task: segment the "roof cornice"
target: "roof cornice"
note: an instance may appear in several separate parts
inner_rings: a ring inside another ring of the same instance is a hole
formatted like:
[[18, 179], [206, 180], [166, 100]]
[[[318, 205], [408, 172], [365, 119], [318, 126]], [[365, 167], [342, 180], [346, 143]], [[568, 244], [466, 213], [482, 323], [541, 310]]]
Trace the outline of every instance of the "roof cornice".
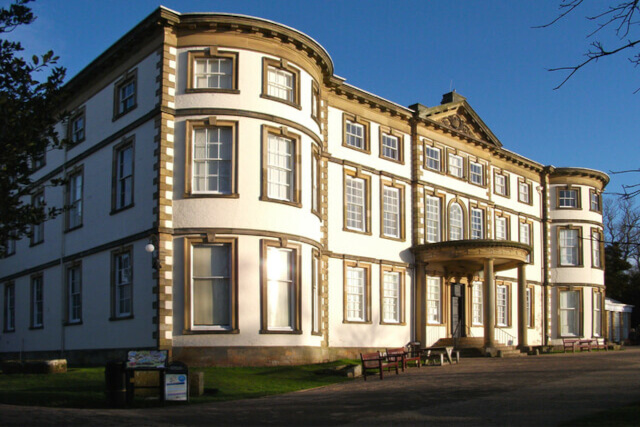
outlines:
[[465, 133], [447, 126], [440, 122], [434, 120], [428, 117], [415, 117], [416, 120], [427, 126], [444, 132], [470, 143], [488, 150], [496, 156], [510, 161], [515, 164], [532, 170], [538, 173], [543, 171], [544, 165], [505, 149], [501, 146], [499, 147], [482, 140], [473, 137]]
[[588, 178], [596, 180], [602, 183], [604, 188], [609, 182], [610, 178], [606, 173], [596, 170], [587, 168], [573, 167], [560, 167], [548, 166], [546, 169], [548, 172], [551, 179], [559, 177], [575, 177]]
[[[319, 43], [309, 36], [293, 28], [265, 19], [243, 15], [223, 13], [187, 13], [175, 15], [179, 18], [176, 27], [180, 29], [234, 31], [247, 34], [258, 34], [266, 38], [280, 39], [280, 43], [291, 44], [299, 50], [304, 52], [319, 65], [326, 81], [333, 75], [334, 67], [333, 62], [329, 54]], [[169, 13], [169, 9], [162, 9]]]
[[344, 79], [337, 76], [332, 76], [326, 84], [337, 95], [341, 95], [350, 100], [354, 100], [362, 104], [366, 105], [383, 113], [387, 113], [393, 116], [398, 116], [406, 120], [410, 120], [413, 115], [413, 110], [390, 101], [371, 93], [346, 83]]

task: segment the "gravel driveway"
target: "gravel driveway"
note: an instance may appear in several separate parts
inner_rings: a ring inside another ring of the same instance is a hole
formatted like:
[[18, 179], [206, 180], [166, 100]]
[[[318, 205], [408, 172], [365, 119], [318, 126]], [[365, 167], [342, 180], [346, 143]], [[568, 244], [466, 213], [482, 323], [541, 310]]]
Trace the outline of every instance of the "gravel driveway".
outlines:
[[399, 375], [391, 374], [382, 381], [372, 376], [366, 382], [361, 378], [352, 381], [310, 390], [256, 399], [156, 409], [109, 410], [57, 409], [0, 405], [0, 426], [63, 425], [108, 426], [137, 425], [286, 425], [413, 424], [478, 426], [483, 425], [553, 425], [602, 410], [640, 401], [640, 348], [628, 348], [623, 351], [548, 355], [517, 358], [468, 358], [453, 366], [413, 368]]

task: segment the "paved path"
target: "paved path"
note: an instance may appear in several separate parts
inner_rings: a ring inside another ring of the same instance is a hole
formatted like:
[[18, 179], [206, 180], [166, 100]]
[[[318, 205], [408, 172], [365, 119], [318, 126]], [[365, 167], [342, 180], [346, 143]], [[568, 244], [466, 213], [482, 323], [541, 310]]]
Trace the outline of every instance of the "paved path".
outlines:
[[0, 405], [0, 426], [67, 425], [105, 426], [140, 425], [180, 426], [185, 425], [308, 425], [413, 424], [478, 426], [483, 425], [549, 426], [607, 409], [640, 401], [640, 348], [631, 348], [624, 351], [548, 355], [535, 357], [500, 359], [463, 359], [459, 365], [439, 367], [413, 368], [397, 376], [392, 374], [381, 381], [374, 377], [365, 382], [361, 379], [311, 390], [257, 399], [156, 409], [113, 410], [53, 409]]

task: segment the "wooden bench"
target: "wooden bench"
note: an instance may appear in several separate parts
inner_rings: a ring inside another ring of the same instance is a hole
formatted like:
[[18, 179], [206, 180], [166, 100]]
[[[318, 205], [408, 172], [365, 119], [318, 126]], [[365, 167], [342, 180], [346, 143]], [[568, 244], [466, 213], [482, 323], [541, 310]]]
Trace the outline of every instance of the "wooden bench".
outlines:
[[563, 352], [566, 352], [568, 348], [569, 349], [573, 351], [571, 352], [575, 352], [576, 347], [581, 339], [575, 338], [564, 338], [562, 339], [563, 343]]
[[[405, 359], [406, 354], [404, 348], [400, 347], [401, 348], [396, 348], [386, 349], [386, 357], [388, 364], [395, 364], [400, 366], [403, 372], [406, 367], [406, 357]], [[390, 370], [390, 367], [387, 369]]]
[[581, 351], [590, 351], [593, 349], [601, 349], [608, 350], [608, 345], [605, 338], [600, 338], [563, 338], [563, 347], [565, 352], [570, 349], [574, 352], [578, 349]]
[[407, 350], [405, 354], [405, 366], [407, 366], [409, 362], [415, 362], [417, 367], [421, 368], [422, 355], [422, 351], [420, 348], [420, 342], [412, 342], [407, 344]]
[[378, 352], [374, 352], [372, 353], [361, 353], [362, 371], [365, 380], [366, 382], [367, 376], [367, 370], [378, 370], [381, 381], [383, 378], [383, 374], [384, 368], [388, 368], [395, 367], [396, 375], [398, 374], [398, 362], [391, 363], [387, 362], [383, 356]]
[[608, 344], [605, 338], [596, 338], [592, 340], [592, 347], [598, 350], [605, 349], [603, 350], [608, 351]]
[[590, 352], [593, 346], [593, 339], [580, 339], [576, 345], [576, 347], [580, 349], [580, 351], [582, 351], [586, 350]]

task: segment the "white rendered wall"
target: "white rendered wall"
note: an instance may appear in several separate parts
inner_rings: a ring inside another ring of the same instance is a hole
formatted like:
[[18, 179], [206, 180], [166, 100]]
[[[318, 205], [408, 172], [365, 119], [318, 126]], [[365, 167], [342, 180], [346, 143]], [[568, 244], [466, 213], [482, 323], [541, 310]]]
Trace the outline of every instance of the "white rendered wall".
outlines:
[[155, 313], [151, 303], [154, 299], [152, 274], [150, 254], [144, 251], [147, 240], [142, 240], [133, 244], [133, 319], [111, 321], [111, 252], [106, 251], [82, 258], [82, 323], [62, 327], [64, 320], [65, 289], [61, 286], [63, 270], [60, 265], [42, 270], [43, 278], [43, 329], [30, 329], [31, 298], [30, 294], [31, 282], [30, 275], [23, 276], [13, 281], [15, 285], [15, 331], [0, 335], [0, 352], [98, 349], [129, 348], [152, 347], [156, 341], [151, 335], [158, 327], [151, 322]]
[[[155, 109], [159, 99], [156, 93], [159, 55], [155, 51], [135, 64], [125, 64], [113, 74], [114, 79], [92, 92], [90, 88], [83, 95], [87, 99], [76, 107], [84, 106], [85, 122], [85, 140], [67, 150], [63, 149], [47, 151], [45, 166], [32, 175], [37, 180], [63, 165], [65, 161], [73, 161], [55, 177], [61, 178], [82, 168], [83, 172], [82, 205], [82, 226], [70, 231], [64, 229], [65, 213], [44, 223], [44, 242], [31, 247], [28, 237], [16, 242], [16, 254], [0, 260], [0, 276], [4, 277], [44, 265], [55, 265], [36, 270], [43, 273], [44, 307], [44, 329], [30, 329], [30, 273], [13, 279], [15, 286], [16, 327], [15, 332], [3, 334], [0, 340], [0, 351], [66, 350], [100, 348], [131, 348], [148, 347], [156, 345], [151, 333], [158, 328], [152, 322], [156, 310], [151, 307], [155, 298], [150, 255], [144, 251], [147, 238], [126, 245], [133, 244], [133, 289], [134, 319], [110, 321], [111, 251], [110, 243], [148, 230], [153, 226], [154, 186], [153, 181], [157, 173], [153, 168], [156, 130], [153, 117], [124, 133], [122, 129]], [[115, 214], [111, 213], [113, 147], [124, 139], [134, 137], [134, 206]], [[60, 263], [62, 259], [80, 260], [82, 264], [82, 324], [63, 327], [64, 287], [63, 269]], [[113, 121], [114, 85], [125, 72], [137, 68], [136, 108]], [[54, 187], [44, 186], [46, 205], [60, 207], [65, 203], [63, 186]], [[66, 134], [66, 125], [57, 125], [61, 137]], [[107, 245], [106, 249], [98, 250], [102, 245]]]
[[[593, 229], [603, 231], [601, 213], [590, 210], [589, 194], [593, 187], [573, 184], [572, 188], [580, 188], [580, 209], [566, 209], [557, 207], [557, 192], [559, 188], [566, 188], [564, 184], [551, 186], [551, 211], [550, 216], [553, 222], [551, 229], [551, 250], [552, 260], [551, 279], [553, 283], [578, 283], [604, 285], [604, 268], [593, 268], [593, 243], [591, 234]], [[560, 266], [558, 250], [558, 227], [567, 227], [580, 228], [581, 242], [581, 250], [580, 257], [582, 261], [581, 266]], [[604, 253], [601, 253], [601, 265], [604, 265]]]
[[[303, 236], [319, 241], [321, 236], [320, 219], [311, 212], [311, 167], [312, 139], [305, 135], [301, 134], [301, 164], [296, 166], [300, 168], [302, 208], [280, 203], [260, 200], [262, 184], [262, 148], [263, 142], [262, 125], [278, 127], [277, 123], [233, 116], [217, 116], [219, 120], [238, 120], [238, 181], [237, 190], [240, 198], [235, 199], [210, 197], [184, 198], [185, 180], [184, 168], [185, 160], [185, 141], [186, 123], [182, 119], [176, 123], [173, 217], [173, 228], [199, 228], [226, 227], [271, 231]], [[188, 119], [198, 120], [203, 116], [192, 116]]]
[[275, 59], [279, 58], [269, 54], [247, 50], [230, 49], [220, 46], [220, 50], [235, 52], [239, 52], [238, 63], [238, 84], [239, 94], [215, 93], [186, 93], [187, 71], [187, 59], [189, 50], [200, 51], [209, 47], [208, 46], [178, 49], [177, 72], [176, 109], [195, 108], [221, 108], [260, 113], [288, 119], [310, 130], [320, 137], [320, 130], [316, 121], [311, 118], [311, 83], [313, 79], [309, 73], [297, 63], [289, 61], [290, 65], [300, 70], [300, 110], [284, 103], [262, 98], [262, 78], [263, 58]]
[[[315, 135], [318, 141], [321, 137], [320, 129], [316, 121], [311, 118], [311, 75], [294, 62], [288, 62], [300, 70], [300, 110], [284, 103], [260, 97], [262, 90], [262, 58], [276, 58], [259, 52], [221, 47], [221, 50], [238, 52], [238, 94], [212, 93], [186, 93], [188, 50], [201, 50], [201, 48], [178, 49], [176, 105], [178, 111], [186, 109], [218, 109], [216, 120], [237, 122], [237, 198], [199, 197], [185, 196], [186, 132], [188, 120], [206, 120], [209, 115], [179, 115], [175, 122], [173, 214], [173, 228], [178, 231], [187, 229], [192, 233], [205, 233], [211, 229], [229, 228], [243, 231], [239, 234], [223, 235], [238, 238], [238, 334], [188, 334], [184, 318], [185, 290], [184, 239], [178, 236], [174, 241], [173, 303], [174, 315], [173, 346], [178, 347], [258, 346], [320, 346], [322, 336], [312, 335], [312, 246], [295, 239], [307, 239], [319, 243], [322, 237], [320, 218], [312, 212], [312, 192], [311, 171], [312, 147], [317, 145], [310, 135]], [[273, 234], [287, 236], [290, 243], [301, 245], [301, 334], [261, 334], [260, 269], [260, 247], [262, 239], [274, 240]], [[296, 123], [287, 127], [287, 131], [300, 137], [299, 162], [301, 207], [260, 199], [262, 195], [263, 126], [280, 129], [284, 123]]]
[[345, 323], [344, 310], [344, 267], [343, 260], [331, 258], [328, 265], [329, 279], [329, 330], [329, 347], [376, 347], [381, 348], [402, 346], [411, 340], [411, 319], [414, 315], [412, 305], [412, 275], [409, 270], [405, 276], [406, 281], [404, 298], [406, 303], [405, 325], [380, 324], [381, 319], [380, 298], [380, 266], [376, 264], [371, 264], [371, 302], [370, 323]]
[[184, 308], [185, 304], [184, 269], [184, 238], [174, 238], [174, 278], [173, 295], [174, 319], [173, 342], [175, 347], [245, 346], [320, 346], [321, 336], [311, 335], [312, 325], [312, 281], [312, 246], [302, 244], [301, 248], [301, 334], [260, 334], [261, 327], [260, 256], [261, 236], [238, 236], [238, 334], [185, 334], [185, 323]]

